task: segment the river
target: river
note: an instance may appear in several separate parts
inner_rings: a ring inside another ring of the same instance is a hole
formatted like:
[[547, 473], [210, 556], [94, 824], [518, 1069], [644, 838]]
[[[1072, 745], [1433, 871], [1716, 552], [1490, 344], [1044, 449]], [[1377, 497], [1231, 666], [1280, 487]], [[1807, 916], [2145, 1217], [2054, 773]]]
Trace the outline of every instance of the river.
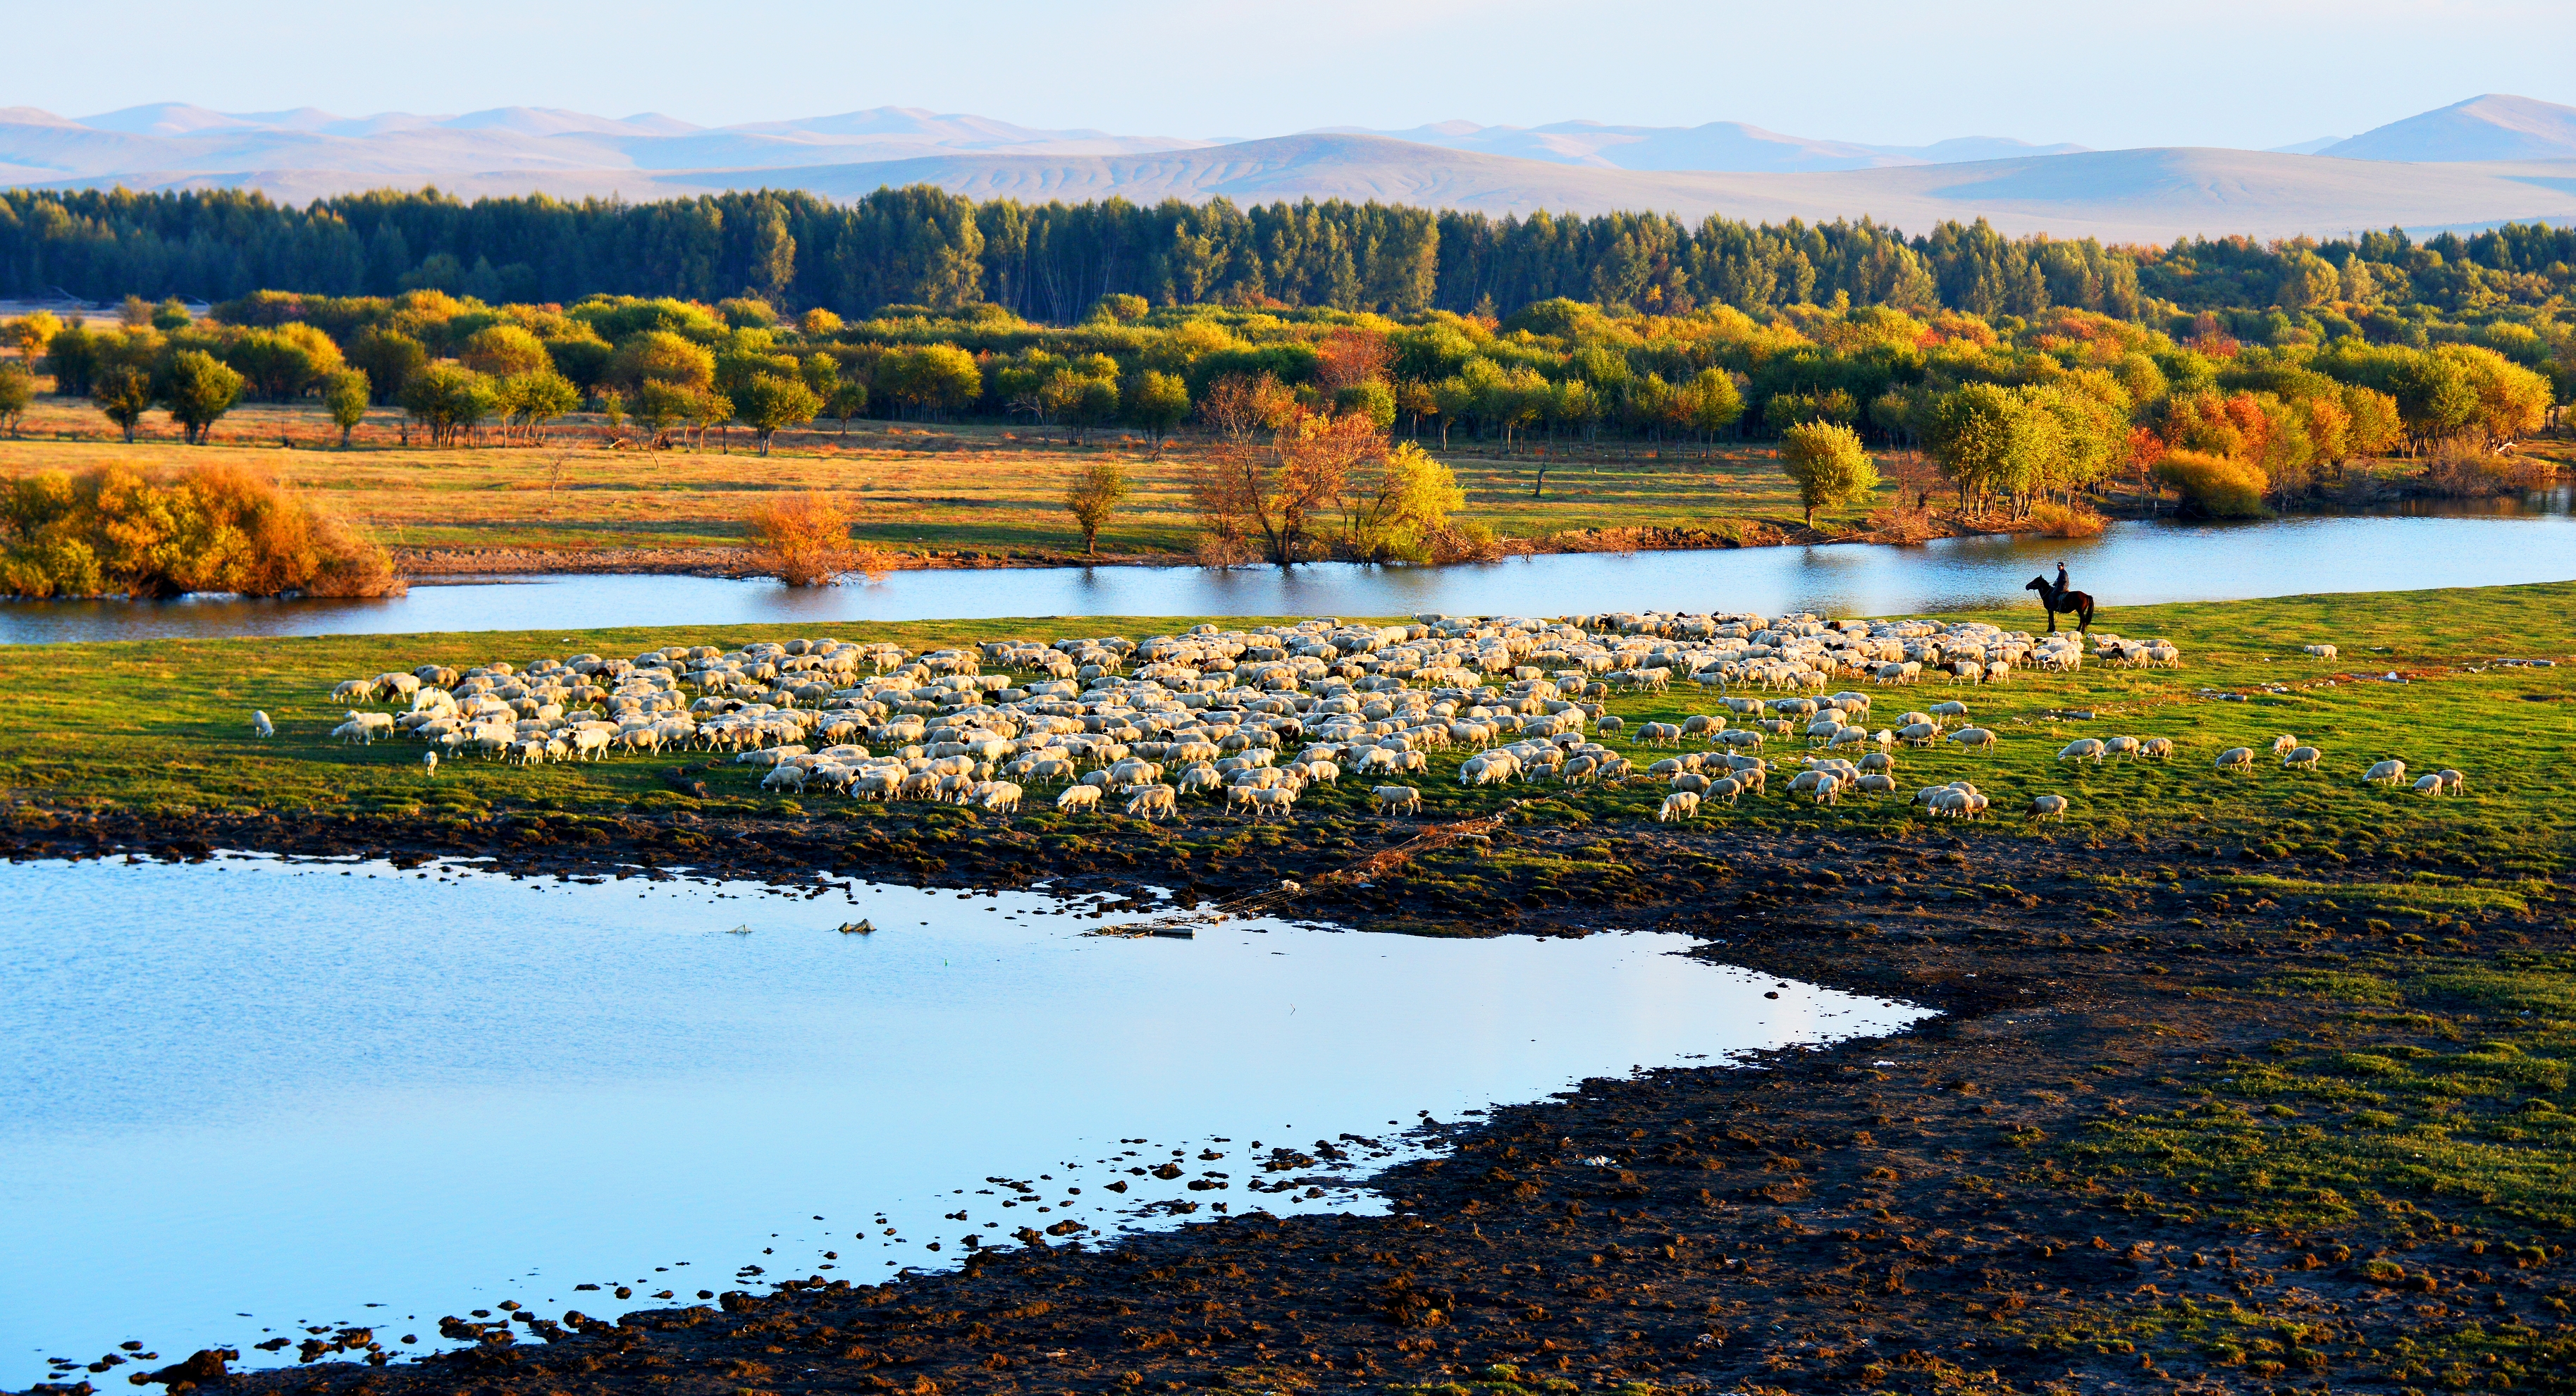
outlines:
[[1918, 547], [1844, 545], [1615, 554], [1556, 554], [1453, 567], [1378, 567], [1342, 564], [1230, 569], [1122, 567], [905, 571], [845, 586], [798, 590], [770, 581], [627, 575], [553, 576], [416, 585], [406, 597], [356, 601], [193, 598], [164, 603], [98, 602], [0, 603], [0, 643], [238, 636], [841, 622], [1018, 616], [1560, 614], [1658, 608], [1885, 615], [1987, 607], [2036, 607], [2023, 585], [2063, 561], [2116, 629], [2118, 608], [2166, 602], [2576, 580], [2576, 523], [2561, 492], [2511, 513], [2300, 517], [2242, 524], [2119, 523], [2089, 541], [2000, 536], [1940, 540]]
[[[1088, 903], [832, 881], [820, 890], [663, 879], [516, 880], [453, 863], [421, 867], [231, 856], [193, 862], [0, 863], [0, 973], [11, 987], [0, 1036], [12, 1088], [0, 1097], [0, 1388], [24, 1388], [53, 1356], [89, 1364], [131, 1338], [168, 1362], [219, 1342], [271, 1364], [258, 1342], [359, 1324], [399, 1355], [439, 1347], [438, 1318], [501, 1304], [608, 1315], [792, 1277], [878, 1278], [1066, 1221], [1101, 1232], [1248, 1211], [1379, 1211], [1364, 1176], [1429, 1146], [1407, 1131], [1610, 1074], [1721, 1059], [1745, 1050], [1902, 1030], [1924, 1011], [1682, 958], [1689, 937], [1649, 933], [1446, 941], [1259, 920], [1199, 928], [1195, 940], [1100, 938]], [[1283, 1145], [1317, 1157], [1275, 1173], [1261, 1161]]]

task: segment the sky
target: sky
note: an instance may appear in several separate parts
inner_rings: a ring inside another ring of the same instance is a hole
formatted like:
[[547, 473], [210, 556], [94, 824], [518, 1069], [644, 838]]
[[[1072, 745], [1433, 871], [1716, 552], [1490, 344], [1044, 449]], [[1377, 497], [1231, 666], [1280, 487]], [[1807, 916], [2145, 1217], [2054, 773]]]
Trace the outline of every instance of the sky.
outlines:
[[2566, 0], [2169, 0], [2130, 6], [2091, 0], [1827, 0], [1823, 3], [1633, 0], [1613, 5], [1517, 0], [1303, 0], [1298, 6], [1167, 0], [727, 0], [727, 4], [583, 0], [266, 0], [254, 7], [131, 0], [11, 4], [14, 51], [0, 106], [31, 105], [76, 118], [149, 102], [182, 101], [231, 112], [315, 106], [343, 115], [541, 105], [619, 117], [654, 110], [705, 126], [782, 119], [890, 105], [990, 116], [1027, 126], [1188, 137], [1260, 137], [1331, 125], [1397, 129], [1450, 118], [1525, 126], [1574, 119], [1652, 126], [1734, 120], [1798, 135], [1896, 145], [1978, 134], [2092, 146], [2213, 145], [2258, 148], [2351, 133], [2491, 91], [2576, 105], [2576, 5]]

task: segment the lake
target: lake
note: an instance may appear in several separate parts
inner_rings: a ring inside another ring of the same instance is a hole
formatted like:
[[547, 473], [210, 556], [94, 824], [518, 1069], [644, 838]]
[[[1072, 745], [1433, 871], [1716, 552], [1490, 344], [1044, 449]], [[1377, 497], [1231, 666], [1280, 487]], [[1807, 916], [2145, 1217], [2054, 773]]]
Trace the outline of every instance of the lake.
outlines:
[[901, 571], [847, 586], [798, 590], [770, 581], [627, 575], [541, 577], [418, 585], [399, 599], [262, 601], [205, 597], [166, 602], [0, 602], [0, 644], [195, 637], [798, 623], [1016, 616], [1167, 615], [1385, 616], [1423, 613], [1556, 615], [1645, 608], [1882, 615], [2002, 606], [2039, 610], [2023, 584], [2065, 560], [2078, 587], [2095, 595], [2115, 630], [2119, 607], [2165, 602], [2576, 580], [2576, 522], [2557, 495], [2513, 513], [2299, 517], [2241, 524], [2119, 523], [2091, 541], [2006, 536], [1940, 540], [1918, 547], [1847, 545], [1618, 554], [1558, 554], [1438, 568], [1331, 564], [1226, 570], [1129, 567]]
[[[1926, 1011], [1681, 958], [1691, 939], [1652, 933], [1443, 941], [1261, 920], [1199, 928], [1195, 939], [1103, 939], [1085, 902], [834, 882], [813, 889], [667, 879], [517, 880], [450, 863], [403, 871], [386, 864], [225, 856], [191, 864], [110, 861], [0, 865], [0, 972], [12, 988], [0, 1039], [0, 1387], [24, 1388], [53, 1356], [88, 1364], [133, 1338], [168, 1362], [219, 1343], [275, 1364], [255, 1343], [322, 1325], [367, 1325], [395, 1353], [439, 1347], [437, 1319], [514, 1299], [546, 1313], [612, 1314], [791, 1277], [879, 1278], [1068, 1220], [1101, 1232], [1244, 1211], [1375, 1211], [1385, 1204], [1359, 1180], [1428, 1146], [1405, 1131], [1609, 1076], [1795, 1043], [1900, 1031]], [[1312, 1164], [1265, 1174], [1259, 1160], [1283, 1145], [1320, 1155]], [[1169, 1181], [1136, 1171], [1168, 1161], [1187, 1171]]]

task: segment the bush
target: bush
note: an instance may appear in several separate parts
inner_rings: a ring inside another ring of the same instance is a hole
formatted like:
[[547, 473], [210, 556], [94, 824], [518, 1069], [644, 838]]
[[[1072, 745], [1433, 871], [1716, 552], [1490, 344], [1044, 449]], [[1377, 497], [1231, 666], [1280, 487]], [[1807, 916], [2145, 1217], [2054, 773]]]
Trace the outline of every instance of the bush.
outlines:
[[2153, 468], [2156, 479], [2178, 491], [2186, 511], [2208, 518], [2254, 518], [2266, 515], [2262, 500], [2268, 482], [2258, 467], [2227, 457], [2187, 451], [2172, 451]]
[[2515, 494], [2547, 487], [2556, 477], [2556, 463], [2543, 458], [2489, 451], [2471, 439], [2449, 438], [2435, 444], [2428, 453], [2427, 463], [2414, 482], [2417, 488], [2428, 494], [2464, 498], [2479, 498]]
[[874, 573], [884, 570], [882, 559], [875, 549], [854, 542], [850, 536], [851, 517], [828, 497], [810, 493], [763, 504], [754, 510], [746, 522], [754, 564], [796, 587], [832, 585], [851, 572]]
[[2098, 513], [2081, 506], [2066, 506], [2046, 502], [2033, 505], [2028, 516], [2043, 536], [2058, 538], [2088, 538], [2100, 535], [2105, 530], [2108, 521]]
[[233, 466], [203, 466], [160, 480], [112, 465], [76, 477], [53, 471], [9, 482], [0, 492], [0, 592], [27, 598], [121, 594], [136, 598], [168, 598], [192, 592], [229, 592], [247, 595], [379, 596], [403, 589], [383, 548], [363, 540], [275, 483]]

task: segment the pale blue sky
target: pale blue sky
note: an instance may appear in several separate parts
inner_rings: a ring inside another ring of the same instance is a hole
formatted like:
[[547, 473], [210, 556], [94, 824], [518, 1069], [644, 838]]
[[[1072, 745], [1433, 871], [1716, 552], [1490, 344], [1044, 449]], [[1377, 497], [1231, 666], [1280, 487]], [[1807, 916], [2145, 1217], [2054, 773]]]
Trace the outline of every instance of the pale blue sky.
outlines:
[[268, 0], [255, 6], [128, 0], [42, 5], [10, 4], [14, 51], [0, 102], [79, 116], [151, 101], [184, 100], [219, 109], [454, 112], [501, 105], [556, 106], [616, 116], [652, 109], [705, 125], [806, 116], [887, 104], [982, 114], [1036, 127], [1091, 126], [1124, 134], [1263, 136], [1330, 124], [1398, 128], [1449, 118], [1526, 125], [1576, 118], [1668, 126], [1731, 119], [1801, 135], [1897, 144], [1976, 134], [2111, 147], [2191, 144], [2260, 147], [2347, 133], [2490, 91], [2576, 104], [2576, 2], [2529, 0], [2162, 0], [2139, 4], [1845, 0], [1798, 4], [1634, 0], [1610, 6], [1507, 0], [1302, 0], [1296, 5], [1127, 0], [672, 3], [668, 0], [453, 0], [433, 5], [340, 0]]

